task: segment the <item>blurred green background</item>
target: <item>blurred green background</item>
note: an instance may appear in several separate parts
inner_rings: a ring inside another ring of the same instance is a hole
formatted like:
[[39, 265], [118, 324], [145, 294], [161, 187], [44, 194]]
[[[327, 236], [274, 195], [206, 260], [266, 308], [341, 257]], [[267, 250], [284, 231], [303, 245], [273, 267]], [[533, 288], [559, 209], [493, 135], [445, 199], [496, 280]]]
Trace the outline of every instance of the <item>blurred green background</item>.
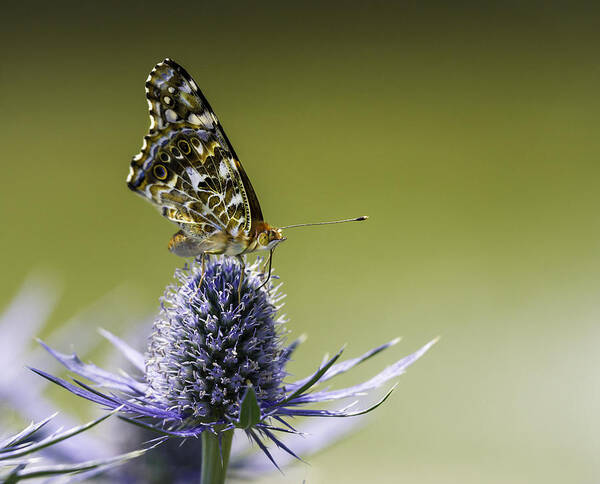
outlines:
[[[401, 334], [402, 343], [341, 381], [355, 383], [440, 334], [441, 342], [401, 378], [398, 389], [365, 429], [285, 476], [275, 475], [270, 482], [345, 483], [592, 483], [600, 480], [600, 352], [600, 292], [599, 139], [600, 23], [597, 9], [568, 3], [437, 4], [365, 2], [303, 3], [200, 2], [80, 2], [20, 2], [3, 8], [0, 79], [0, 129], [2, 140], [0, 307], [6, 305], [32, 270], [61, 278], [64, 293], [50, 323], [56, 326], [122, 284], [130, 288], [132, 314], [153, 313], [162, 290], [182, 261], [165, 250], [174, 227], [124, 185], [130, 159], [138, 151], [148, 123], [143, 84], [153, 64], [168, 56], [187, 67], [215, 109], [258, 192], [266, 219], [275, 226], [370, 214], [368, 223], [293, 230], [273, 261], [288, 293], [286, 309], [293, 335], [309, 334], [291, 369], [300, 376], [314, 368], [323, 354], [347, 342], [350, 357]], [[92, 406], [57, 391], [62, 403], [80, 410]]]

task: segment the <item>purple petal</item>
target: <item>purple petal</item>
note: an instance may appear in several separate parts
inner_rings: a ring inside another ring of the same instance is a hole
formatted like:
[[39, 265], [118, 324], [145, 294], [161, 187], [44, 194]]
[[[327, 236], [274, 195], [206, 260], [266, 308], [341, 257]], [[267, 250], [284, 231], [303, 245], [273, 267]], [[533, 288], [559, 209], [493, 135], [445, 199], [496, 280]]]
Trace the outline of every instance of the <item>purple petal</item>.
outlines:
[[395, 385], [376, 403], [366, 408], [353, 411], [348, 410], [355, 406], [354, 403], [340, 410], [324, 410], [297, 408], [288, 408], [280, 409], [279, 413], [282, 415], [309, 417], [351, 417], [363, 415], [370, 412], [378, 407], [387, 400], [395, 388]]
[[146, 417], [159, 418], [165, 420], [180, 420], [180, 416], [177, 413], [150, 405], [140, 405], [115, 395], [107, 395], [81, 382], [75, 380], [78, 386], [72, 384], [62, 379], [49, 374], [41, 370], [29, 368], [34, 372], [76, 395], [104, 406], [112, 410], [120, 408], [122, 412], [126, 412], [136, 414], [141, 417]]
[[48, 417], [37, 423], [32, 422], [30, 425], [17, 434], [13, 435], [2, 441], [0, 441], [0, 453], [5, 451], [6, 448], [15, 446], [30, 438], [34, 434], [37, 432], [43, 427], [57, 415], [57, 413], [55, 413]]
[[389, 366], [370, 380], [348, 388], [332, 391], [324, 391], [301, 395], [288, 399], [286, 405], [293, 405], [312, 402], [318, 402], [341, 399], [359, 395], [376, 388], [393, 378], [397, 377], [404, 373], [406, 369], [421, 357], [431, 346], [437, 342], [437, 338], [424, 346], [414, 353]]
[[261, 430], [267, 437], [275, 443], [278, 448], [284, 451], [293, 457], [301, 461], [303, 461], [302, 459], [281, 441], [269, 430], [266, 428], [262, 427]]
[[146, 385], [128, 376], [119, 376], [106, 371], [92, 364], [86, 364], [81, 361], [76, 354], [67, 355], [54, 350], [43, 342], [39, 341], [42, 346], [56, 359], [61, 363], [69, 370], [79, 375], [105, 387], [121, 391], [127, 393], [136, 392], [141, 395], [145, 394], [146, 389]]
[[[171, 420], [180, 421], [181, 417], [177, 412], [166, 410], [146, 401], [142, 401], [143, 405], [134, 402], [133, 399], [125, 399], [112, 393], [109, 397], [117, 401], [122, 408], [122, 412], [134, 413], [144, 417], [149, 417], [158, 418], [166, 420]], [[74, 380], [75, 383], [92, 394], [95, 394], [101, 397], [106, 397], [106, 395], [78, 380]]]
[[97, 425], [110, 417], [113, 413], [109, 413], [86, 424], [75, 427], [65, 431], [59, 430], [53, 432], [39, 440], [21, 443], [18, 439], [25, 440], [46, 424], [52, 417], [48, 418], [40, 424], [36, 425], [32, 424], [25, 432], [20, 434], [16, 440], [13, 438], [14, 442], [9, 449], [0, 449], [1, 459], [20, 457], [33, 453], [56, 444], [60, 442], [83, 432]]
[[275, 460], [270, 452], [261, 440], [252, 429], [250, 429], [246, 431], [251, 437], [254, 441], [264, 453], [277, 469], [281, 472], [281, 469]]
[[[359, 428], [364, 424], [364, 419], [348, 419], [344, 420], [334, 419], [320, 419], [316, 421], [303, 420], [298, 428], [299, 432], [298, 436], [286, 435], [281, 439], [285, 444], [293, 448], [296, 454], [304, 457], [315, 454], [327, 447], [337, 442]], [[267, 474], [275, 470], [271, 463], [265, 459], [261, 452], [241, 456], [239, 451], [236, 456], [232, 451], [232, 456], [230, 462], [230, 466], [235, 476], [244, 479], [256, 479], [259, 475]], [[286, 452], [279, 449], [272, 449], [272, 455], [283, 469], [297, 460]]]
[[302, 335], [299, 337], [286, 347], [284, 351], [282, 356], [284, 360], [289, 360], [292, 355], [297, 348], [302, 343], [306, 340], [306, 335]]
[[62, 387], [74, 394], [104, 406], [111, 409], [115, 409], [121, 405], [121, 402], [106, 395], [95, 392], [91, 392], [86, 389], [76, 386], [64, 380], [34, 368], [29, 368], [34, 372], [41, 376]]
[[306, 380], [306, 382], [296, 389], [282, 401], [277, 405], [282, 405], [287, 403], [300, 397], [303, 393], [308, 390], [318, 382], [322, 377], [335, 363], [339, 359], [344, 349], [343, 347], [338, 353], [318, 369], [311, 377]]
[[43, 284], [30, 280], [25, 283], [10, 305], [0, 317], [0, 332], [3, 336], [0, 340], [0, 362], [3, 368], [1, 379], [7, 379], [7, 374], [12, 374], [11, 369], [20, 371], [21, 367], [13, 364], [15, 360], [20, 360], [19, 355], [27, 350], [27, 346], [32, 342], [32, 337], [45, 323], [56, 302], [56, 295]]
[[[359, 357], [336, 364], [331, 367], [319, 381], [320, 382], [326, 381], [334, 377], [351, 369], [355, 366], [365, 361], [373, 356], [394, 345], [401, 340], [397, 338], [391, 341], [373, 349], [365, 353]], [[290, 390], [294, 390], [307, 382], [309, 378], [303, 379], [285, 386]]]
[[[169, 430], [162, 427], [162, 426], [150, 423], [144, 422], [134, 418], [122, 417], [121, 415], [121, 419], [131, 424], [138, 426], [165, 436], [185, 438], [198, 437], [203, 431], [210, 430], [213, 425], [219, 424], [219, 422], [208, 423], [186, 428], [182, 430]], [[233, 426], [224, 427], [224, 430], [228, 430], [230, 427], [233, 428]]]
[[124, 341], [106, 330], [101, 328], [98, 330], [100, 334], [111, 342], [116, 348], [120, 350], [125, 357], [129, 361], [138, 369], [143, 372], [145, 371], [145, 362], [144, 355], [130, 346]]

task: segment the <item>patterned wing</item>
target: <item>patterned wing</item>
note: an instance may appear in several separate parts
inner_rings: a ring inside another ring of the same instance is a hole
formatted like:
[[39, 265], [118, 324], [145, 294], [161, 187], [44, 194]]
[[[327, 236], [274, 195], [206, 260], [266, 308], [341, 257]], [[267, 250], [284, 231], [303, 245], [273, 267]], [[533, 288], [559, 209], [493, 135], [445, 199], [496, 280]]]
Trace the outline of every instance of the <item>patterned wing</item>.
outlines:
[[152, 70], [146, 83], [146, 95], [149, 106], [151, 123], [149, 133], [144, 138], [141, 152], [133, 158], [127, 183], [130, 189], [148, 199], [160, 208], [163, 215], [180, 226], [185, 233], [202, 238], [219, 231], [226, 231], [234, 236], [242, 232], [249, 234], [257, 222], [262, 221], [262, 212], [253, 188], [234, 151], [210, 106], [194, 81], [184, 69], [172, 60], [166, 59]]

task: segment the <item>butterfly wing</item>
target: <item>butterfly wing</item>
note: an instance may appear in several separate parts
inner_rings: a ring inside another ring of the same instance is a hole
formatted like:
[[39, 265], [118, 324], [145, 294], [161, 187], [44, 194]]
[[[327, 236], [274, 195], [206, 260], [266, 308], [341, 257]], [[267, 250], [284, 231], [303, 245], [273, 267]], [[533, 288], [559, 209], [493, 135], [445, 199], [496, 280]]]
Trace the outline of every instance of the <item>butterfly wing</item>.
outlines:
[[181, 226], [183, 232], [198, 239], [206, 238], [217, 232], [226, 232], [234, 236], [244, 232], [247, 236], [263, 218], [258, 200], [247, 176], [211, 107], [190, 75], [174, 61], [167, 59], [154, 67], [146, 83], [146, 95], [149, 107], [151, 124], [149, 132], [144, 138], [141, 152], [133, 158], [127, 183], [130, 188], [156, 205], [165, 217]]

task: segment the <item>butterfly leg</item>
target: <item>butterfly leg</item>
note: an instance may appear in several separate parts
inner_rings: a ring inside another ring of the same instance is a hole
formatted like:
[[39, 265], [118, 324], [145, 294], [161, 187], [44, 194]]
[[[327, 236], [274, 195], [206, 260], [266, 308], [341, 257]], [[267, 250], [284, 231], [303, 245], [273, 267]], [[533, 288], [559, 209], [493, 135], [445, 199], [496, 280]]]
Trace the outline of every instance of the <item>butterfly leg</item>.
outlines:
[[205, 270], [207, 254], [203, 252], [201, 255], [201, 277], [197, 287], [196, 293], [200, 288], [203, 282], [205, 275]]
[[202, 285], [205, 275], [205, 267], [206, 259], [208, 256], [207, 254], [203, 252], [200, 257], [201, 257], [201, 277], [197, 285], [195, 290], [191, 296], [190, 295], [189, 302], [191, 303], [198, 293]]
[[269, 281], [271, 277], [272, 263], [273, 249], [271, 249], [270, 252], [268, 263], [268, 274], [267, 279], [257, 288], [259, 289], [266, 285]]
[[237, 255], [236, 257], [240, 264], [240, 278], [238, 286], [238, 304], [242, 303], [241, 302], [241, 289], [245, 274], [245, 263], [243, 258], [241, 255]]

